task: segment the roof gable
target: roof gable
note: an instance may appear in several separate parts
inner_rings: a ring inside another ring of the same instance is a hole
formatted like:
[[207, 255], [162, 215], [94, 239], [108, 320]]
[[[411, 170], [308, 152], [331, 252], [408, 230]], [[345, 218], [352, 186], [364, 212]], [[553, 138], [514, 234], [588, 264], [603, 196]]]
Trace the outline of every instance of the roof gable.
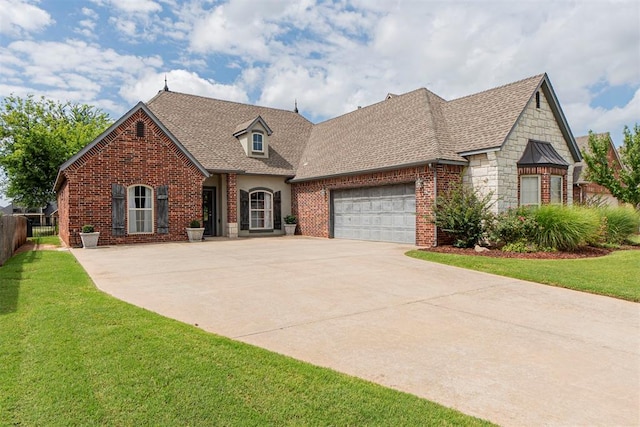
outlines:
[[[304, 148], [309, 138], [313, 124], [297, 113], [285, 110], [238, 103], [167, 91], [162, 91], [147, 103], [149, 108], [201, 163], [208, 171], [277, 175], [291, 177], [295, 175], [295, 169]], [[235, 136], [257, 124], [272, 132], [269, 137], [269, 157], [248, 157]]]
[[447, 102], [445, 108], [446, 118], [452, 139], [456, 145], [456, 151], [463, 156], [488, 151], [501, 149], [516, 126], [520, 118], [537, 91], [541, 90], [548, 101], [555, 119], [575, 161], [580, 161], [580, 153], [547, 75], [542, 74]]
[[259, 123], [264, 129], [269, 137], [273, 132], [266, 123], [262, 117], [258, 115], [255, 119], [247, 121], [238, 125], [235, 129], [233, 136], [236, 137], [248, 132], [248, 130], [252, 129], [255, 125]]
[[210, 176], [208, 172], [200, 163], [156, 117], [142, 101], [137, 104], [91, 142], [60, 166], [54, 186], [54, 190], [58, 190], [64, 179], [62, 172], [81, 158], [93, 148], [101, 141], [109, 135], [130, 118], [139, 111], [143, 111], [179, 149], [198, 169], [206, 177]]

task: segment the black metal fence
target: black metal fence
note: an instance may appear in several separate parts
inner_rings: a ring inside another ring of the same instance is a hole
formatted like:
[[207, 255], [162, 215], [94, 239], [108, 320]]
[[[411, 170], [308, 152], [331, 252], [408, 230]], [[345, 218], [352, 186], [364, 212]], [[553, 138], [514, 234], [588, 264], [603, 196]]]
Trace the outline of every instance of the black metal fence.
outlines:
[[35, 237], [50, 236], [54, 236], [58, 234], [58, 229], [57, 225], [32, 225], [28, 220], [27, 225], [27, 237]]

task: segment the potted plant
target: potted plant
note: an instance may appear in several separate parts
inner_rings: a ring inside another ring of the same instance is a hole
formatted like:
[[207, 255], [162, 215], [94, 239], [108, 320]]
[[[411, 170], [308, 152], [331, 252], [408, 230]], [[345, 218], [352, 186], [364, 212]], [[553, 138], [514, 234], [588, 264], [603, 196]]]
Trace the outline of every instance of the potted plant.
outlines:
[[204, 227], [200, 227], [200, 220], [192, 220], [189, 225], [186, 229], [189, 241], [194, 242], [203, 241]]
[[96, 232], [94, 225], [86, 224], [88, 225], [83, 225], [80, 233], [81, 241], [82, 239], [83, 248], [96, 248], [97, 246], [100, 232]]
[[284, 220], [285, 224], [284, 226], [285, 228], [285, 235], [294, 235], [295, 233], [296, 228], [297, 224], [297, 219], [295, 215], [289, 215], [285, 216]]

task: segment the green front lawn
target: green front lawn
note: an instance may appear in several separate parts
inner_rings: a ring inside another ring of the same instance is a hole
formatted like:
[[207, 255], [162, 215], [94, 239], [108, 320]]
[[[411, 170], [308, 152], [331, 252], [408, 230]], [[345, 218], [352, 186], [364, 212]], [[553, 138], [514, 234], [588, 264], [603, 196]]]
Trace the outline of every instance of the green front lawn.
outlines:
[[110, 425], [127, 426], [150, 425], [337, 425], [341, 426], [384, 425], [482, 425], [487, 423], [419, 398], [218, 336], [133, 306], [99, 292], [70, 253], [55, 251], [37, 251], [18, 254], [0, 268], [0, 425]]
[[449, 254], [414, 250], [407, 253], [411, 257], [495, 274], [592, 293], [609, 296], [636, 302], [640, 301], [640, 250], [616, 251], [604, 257], [561, 260], [544, 260], [496, 258], [481, 256]]

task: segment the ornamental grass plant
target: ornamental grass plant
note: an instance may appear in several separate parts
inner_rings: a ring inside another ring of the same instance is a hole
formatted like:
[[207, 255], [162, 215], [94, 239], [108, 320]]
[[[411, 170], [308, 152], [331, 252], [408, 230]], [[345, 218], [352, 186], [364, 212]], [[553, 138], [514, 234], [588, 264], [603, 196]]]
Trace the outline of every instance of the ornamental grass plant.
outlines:
[[580, 207], [569, 207], [558, 205], [544, 205], [534, 210], [534, 217], [537, 225], [533, 230], [531, 238], [538, 247], [547, 248], [551, 248], [563, 251], [571, 251], [590, 242], [597, 236], [600, 228], [600, 221], [596, 210]]

